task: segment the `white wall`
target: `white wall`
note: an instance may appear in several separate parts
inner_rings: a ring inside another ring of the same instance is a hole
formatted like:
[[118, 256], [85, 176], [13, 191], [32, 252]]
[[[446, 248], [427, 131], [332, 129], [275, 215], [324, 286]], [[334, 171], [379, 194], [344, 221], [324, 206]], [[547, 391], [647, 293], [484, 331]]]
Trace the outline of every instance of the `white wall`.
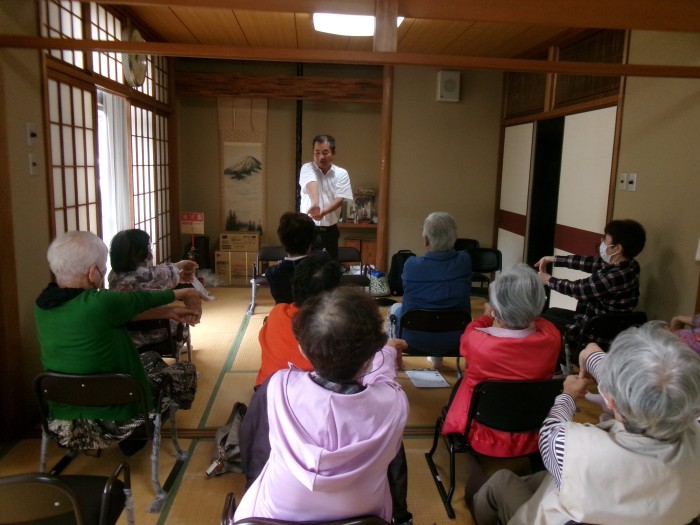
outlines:
[[[700, 267], [694, 259], [700, 233], [700, 212], [698, 208], [700, 193], [700, 79], [629, 78], [627, 82], [623, 113], [618, 172], [638, 172], [637, 192], [616, 192], [614, 218], [636, 218], [647, 230], [647, 245], [638, 259], [642, 268], [641, 308], [652, 318], [668, 319], [675, 314], [690, 314], [694, 311]], [[630, 62], [648, 64], [700, 65], [700, 34], [647, 32], [634, 31], [631, 38]]]

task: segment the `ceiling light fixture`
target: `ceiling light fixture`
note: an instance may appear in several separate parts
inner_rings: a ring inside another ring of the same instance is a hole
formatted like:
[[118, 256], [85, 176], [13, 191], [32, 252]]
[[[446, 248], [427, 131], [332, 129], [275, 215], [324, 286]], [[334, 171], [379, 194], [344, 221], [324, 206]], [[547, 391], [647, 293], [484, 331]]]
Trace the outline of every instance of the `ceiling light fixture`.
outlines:
[[[326, 13], [313, 13], [313, 20], [314, 28], [316, 31], [346, 36], [373, 36], [375, 31], [375, 17], [370, 15], [353, 15]], [[397, 28], [402, 22], [405, 17], [397, 17]]]

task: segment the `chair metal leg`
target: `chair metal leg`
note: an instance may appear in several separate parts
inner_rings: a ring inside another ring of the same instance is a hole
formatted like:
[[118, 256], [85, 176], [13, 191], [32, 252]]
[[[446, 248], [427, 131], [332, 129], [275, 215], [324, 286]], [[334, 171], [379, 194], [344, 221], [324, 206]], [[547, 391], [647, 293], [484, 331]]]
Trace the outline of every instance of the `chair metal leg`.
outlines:
[[42, 430], [41, 444], [40, 453], [40, 465], [39, 472], [46, 472], [46, 459], [47, 459], [49, 436]]
[[170, 415], [171, 437], [172, 442], [177, 454], [177, 460], [183, 461], [187, 459], [188, 455], [181, 447], [179, 443], [177, 432], [176, 417], [176, 412], [179, 408], [177, 404], [171, 401], [170, 410]]
[[163, 489], [160, 483], [158, 473], [162, 418], [160, 413], [157, 409], [154, 419], [153, 439], [151, 454], [151, 479], [156, 495], [155, 499], [147, 506], [147, 511], [151, 513], [156, 513], [161, 511], [167, 497], [167, 493]]
[[451, 505], [451, 498], [454, 491], [454, 451], [448, 446], [450, 454], [450, 472], [451, 484], [449, 493], [446, 491], [440, 475], [433, 459], [433, 455], [436, 450], [440, 432], [444, 418], [440, 417], [437, 421], [435, 431], [433, 445], [429, 452], [425, 452], [425, 457], [434, 482], [445, 507], [448, 516], [451, 520], [455, 518], [455, 512]]
[[456, 365], [457, 375], [457, 379], [461, 379], [463, 376], [464, 375], [461, 367], [461, 360], [460, 362], [461, 356], [457, 356], [456, 359]]
[[254, 313], [256, 297], [256, 293], [258, 285], [256, 284], [255, 284], [254, 280], [251, 280], [251, 302], [248, 309], [246, 313], [246, 315], [251, 315]]

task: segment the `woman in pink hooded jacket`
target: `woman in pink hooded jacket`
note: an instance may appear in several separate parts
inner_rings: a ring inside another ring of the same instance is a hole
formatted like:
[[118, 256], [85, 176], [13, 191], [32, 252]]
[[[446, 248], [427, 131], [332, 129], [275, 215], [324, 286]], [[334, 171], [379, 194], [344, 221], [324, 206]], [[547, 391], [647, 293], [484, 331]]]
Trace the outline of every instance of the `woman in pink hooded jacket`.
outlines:
[[402, 436], [408, 413], [408, 401], [396, 379], [397, 360], [405, 343], [399, 340], [390, 341], [394, 346], [387, 345], [381, 316], [374, 301], [363, 292], [342, 287], [307, 300], [293, 320], [293, 329], [302, 351], [314, 366], [313, 373], [291, 368], [274, 373], [266, 383], [267, 422], [269, 426], [270, 454], [260, 473], [244, 495], [235, 514], [235, 520], [253, 516], [298, 521], [332, 520], [364, 515], [377, 515], [388, 521], [392, 520], [392, 497], [387, 474], [389, 466], [400, 451]]

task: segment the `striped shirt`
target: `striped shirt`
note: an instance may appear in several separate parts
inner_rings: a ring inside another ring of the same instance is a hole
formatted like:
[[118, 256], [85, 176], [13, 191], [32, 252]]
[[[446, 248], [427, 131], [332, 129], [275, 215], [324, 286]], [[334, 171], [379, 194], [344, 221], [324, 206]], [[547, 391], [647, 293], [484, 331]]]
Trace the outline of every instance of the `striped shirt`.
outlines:
[[[539, 446], [544, 465], [554, 478], [559, 489], [563, 470], [566, 433], [565, 424], [573, 420], [576, 409], [575, 400], [568, 394], [560, 394], [556, 399], [540, 431]], [[600, 367], [606, 356], [604, 352], [597, 352], [590, 355], [586, 363], [586, 369], [597, 382], [600, 371]]]

